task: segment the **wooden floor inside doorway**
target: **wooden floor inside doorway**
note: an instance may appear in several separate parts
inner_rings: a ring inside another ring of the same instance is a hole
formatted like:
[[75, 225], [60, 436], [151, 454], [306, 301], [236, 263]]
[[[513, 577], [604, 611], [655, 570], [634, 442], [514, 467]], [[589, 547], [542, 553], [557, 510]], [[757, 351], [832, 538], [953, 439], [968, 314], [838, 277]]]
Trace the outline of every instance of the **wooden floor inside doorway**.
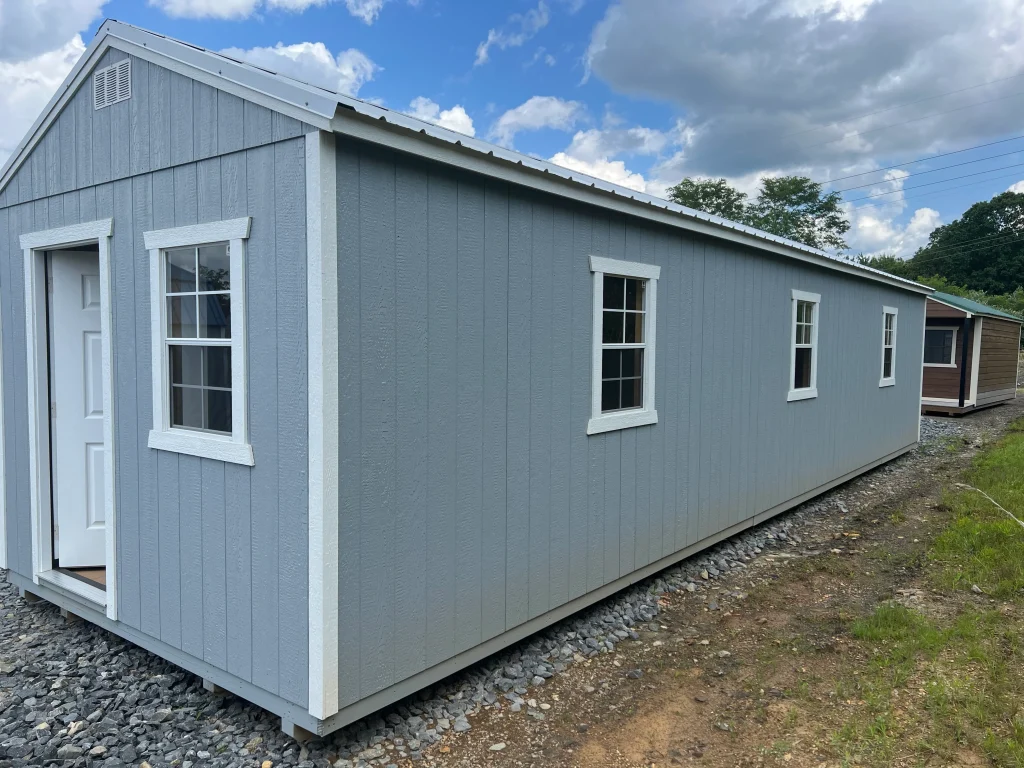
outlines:
[[106, 572], [105, 568], [63, 568], [62, 571], [83, 581], [99, 587], [105, 590], [106, 580]]

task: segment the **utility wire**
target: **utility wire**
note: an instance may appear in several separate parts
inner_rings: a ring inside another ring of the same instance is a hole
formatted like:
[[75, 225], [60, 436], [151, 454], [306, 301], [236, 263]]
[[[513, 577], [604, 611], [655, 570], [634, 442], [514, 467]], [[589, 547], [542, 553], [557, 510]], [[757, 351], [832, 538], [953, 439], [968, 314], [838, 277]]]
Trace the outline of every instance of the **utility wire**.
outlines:
[[[915, 195], [910, 195], [905, 197], [900, 201], [915, 199], [952, 192], [960, 189], [1001, 179], [1013, 178], [1020, 179], [1022, 173], [1016, 173], [1012, 174], [1004, 174], [999, 176], [968, 183], [956, 185], [947, 189], [936, 190]], [[893, 205], [896, 201], [881, 203], [865, 203], [857, 208], [880, 208]], [[843, 201], [849, 203], [854, 201]]]
[[828, 126], [820, 126], [782, 135], [781, 138], [805, 134], [837, 125], [853, 122], [900, 108], [972, 90], [994, 84], [1024, 77], [1024, 73], [993, 80], [959, 89], [945, 92], [931, 96], [888, 107], [858, 116], [834, 122]]
[[821, 183], [832, 184], [836, 182], [875, 173], [878, 173], [949, 156], [963, 153], [974, 150], [1018, 140], [1024, 139], [1024, 134], [1012, 137], [948, 152], [942, 153], [873, 170], [867, 171], [827, 180]]
[[[835, 191], [843, 193], [857, 189], [872, 187], [877, 185], [933, 173], [949, 169], [977, 163], [1018, 154], [1024, 152], [1024, 148], [1014, 151], [990, 156], [974, 160], [957, 163], [933, 169], [911, 173], [898, 179], [884, 179]], [[989, 169], [992, 170], [1001, 170], [1001, 168]]]
[[[1008, 230], [1001, 233], [984, 237], [965, 240], [958, 243], [952, 244], [929, 250], [929, 255], [938, 254], [961, 249], [966, 246], [978, 243], [1007, 237], [1016, 238], [1020, 236], [1024, 236], [1024, 232], [1019, 232], [1012, 230]], [[1005, 243], [991, 243], [991, 245], [1001, 245]], [[922, 247], [927, 249], [927, 246]]]
[[956, 180], [973, 177], [996, 171], [1023, 166], [1024, 162], [1018, 163], [964, 175], [930, 182], [892, 191], [872, 194], [845, 201], [853, 203], [862, 200], [871, 199], [887, 195], [896, 194], [906, 191], [912, 190]]

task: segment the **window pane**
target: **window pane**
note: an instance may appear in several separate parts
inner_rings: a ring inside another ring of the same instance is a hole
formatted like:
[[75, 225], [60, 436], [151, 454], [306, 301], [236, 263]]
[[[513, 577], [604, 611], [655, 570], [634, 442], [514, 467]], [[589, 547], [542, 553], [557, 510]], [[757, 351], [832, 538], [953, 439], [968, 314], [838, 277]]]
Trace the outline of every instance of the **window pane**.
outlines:
[[174, 293], [194, 291], [196, 287], [196, 249], [192, 248], [167, 250], [167, 282], [168, 292]]
[[925, 341], [924, 362], [931, 364], [947, 364], [951, 363], [954, 331], [950, 330], [926, 330]]
[[197, 338], [197, 325], [196, 310], [197, 300], [195, 295], [175, 296], [167, 297], [168, 338]]
[[625, 379], [622, 381], [621, 394], [621, 400], [622, 408], [637, 408], [642, 406], [642, 378], [635, 378], [633, 379]]
[[198, 387], [186, 387], [172, 386], [171, 393], [171, 426], [176, 426], [202, 429], [203, 425], [203, 390]]
[[794, 389], [809, 388], [811, 385], [811, 368], [812, 350], [809, 348], [799, 348], [795, 350], [795, 366]]
[[230, 314], [230, 296], [226, 294], [210, 294], [199, 296], [199, 336], [203, 338], [230, 338], [231, 331]]
[[624, 304], [625, 278], [605, 275], [604, 279], [603, 294], [604, 292], [603, 305], [605, 309], [622, 309]]
[[198, 248], [199, 270], [199, 291], [221, 291], [230, 289], [230, 268], [227, 244], [211, 245]]
[[892, 378], [893, 348], [887, 347], [884, 351], [883, 378]]
[[170, 358], [171, 384], [181, 384], [198, 386], [203, 384], [202, 375], [202, 362], [203, 348], [195, 346], [171, 345], [169, 349]]
[[602, 354], [602, 379], [616, 379], [621, 377], [621, 359], [622, 351], [618, 350], [604, 350]]
[[621, 352], [622, 356], [622, 371], [621, 376], [625, 378], [642, 376], [643, 370], [643, 358], [644, 350], [640, 349], [634, 350], [624, 350]]
[[226, 346], [211, 346], [201, 348], [205, 355], [206, 366], [205, 368], [204, 385], [210, 387], [231, 388], [231, 348]]
[[602, 337], [603, 343], [622, 343], [623, 339], [623, 312], [603, 312], [603, 333]]
[[602, 383], [602, 411], [609, 411], [619, 409], [620, 392], [620, 380], [614, 380], [612, 381], [606, 381]]
[[227, 433], [231, 432], [232, 425], [231, 406], [231, 392], [219, 390], [208, 389], [203, 391], [206, 405], [206, 429]]
[[636, 279], [626, 279], [626, 309], [641, 311], [644, 310], [644, 299], [645, 281]]
[[643, 327], [644, 315], [639, 313], [625, 312], [625, 339], [626, 343], [643, 343]]

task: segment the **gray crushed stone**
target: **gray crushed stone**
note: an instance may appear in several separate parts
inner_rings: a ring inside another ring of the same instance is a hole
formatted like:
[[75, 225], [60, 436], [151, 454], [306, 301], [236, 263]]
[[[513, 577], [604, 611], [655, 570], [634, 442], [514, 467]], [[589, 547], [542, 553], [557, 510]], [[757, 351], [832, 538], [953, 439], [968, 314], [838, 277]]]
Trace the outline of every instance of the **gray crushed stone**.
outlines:
[[[847, 492], [843, 486], [704, 551], [553, 626], [421, 693], [326, 738], [298, 745], [279, 731], [279, 719], [235, 697], [209, 694], [196, 677], [88, 623], [66, 624], [52, 605], [22, 601], [12, 585], [0, 582], [0, 768], [39, 766], [122, 768], [148, 762], [150, 766], [259, 766], [268, 760], [275, 766], [354, 768], [389, 765], [402, 758], [420, 759], [422, 751], [448, 733], [471, 730], [469, 716], [484, 709], [507, 708], [517, 712], [527, 707], [529, 689], [565, 672], [575, 662], [613, 651], [619, 643], [637, 641], [644, 626], [657, 622], [659, 597], [667, 593], [703, 590], [727, 573], [742, 569], [764, 553], [801, 544], [803, 526], [858, 506], [865, 491]], [[932, 454], [964, 436], [964, 427], [955, 420], [923, 418], [918, 452]], [[868, 482], [870, 488], [906, 472], [903, 458], [873, 472]]]

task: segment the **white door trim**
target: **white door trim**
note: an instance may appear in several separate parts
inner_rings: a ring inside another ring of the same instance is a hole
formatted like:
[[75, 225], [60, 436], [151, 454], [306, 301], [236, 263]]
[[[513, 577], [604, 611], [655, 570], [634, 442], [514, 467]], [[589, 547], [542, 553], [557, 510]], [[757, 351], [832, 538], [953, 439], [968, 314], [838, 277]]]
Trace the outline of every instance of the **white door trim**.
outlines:
[[[22, 235], [20, 241], [24, 256], [28, 392], [30, 503], [33, 549], [32, 547], [33, 582], [53, 581], [52, 520], [50, 504], [50, 474], [47, 470], [49, 451], [49, 409], [46, 395], [48, 380], [47, 357], [45, 251], [97, 242], [99, 251], [102, 364], [104, 411], [103, 423], [105, 464], [104, 470], [106, 551], [106, 587], [102, 604], [109, 619], [117, 620], [116, 526], [112, 349], [112, 326], [110, 252], [111, 218]], [[91, 600], [101, 603], [94, 594]]]

